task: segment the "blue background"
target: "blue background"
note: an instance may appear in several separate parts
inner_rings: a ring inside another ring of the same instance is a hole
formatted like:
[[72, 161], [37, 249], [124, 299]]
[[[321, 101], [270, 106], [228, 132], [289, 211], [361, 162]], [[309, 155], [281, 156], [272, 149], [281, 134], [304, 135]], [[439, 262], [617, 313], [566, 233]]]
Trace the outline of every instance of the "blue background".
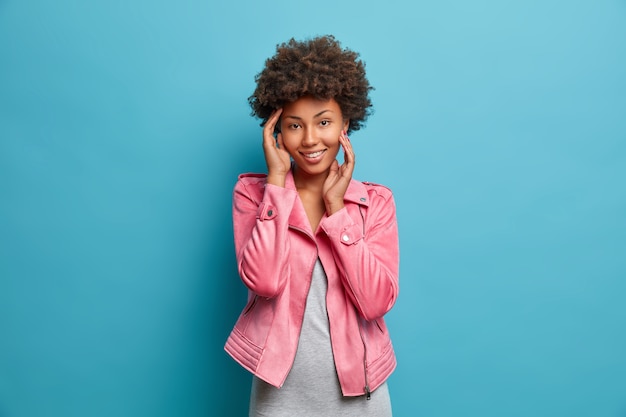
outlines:
[[331, 32], [366, 61], [376, 110], [367, 127], [351, 136], [358, 157], [355, 178], [388, 184], [396, 195], [401, 236], [401, 297], [388, 318], [400, 365], [390, 380], [395, 416], [525, 416], [626, 416], [626, 6], [625, 0], [438, 1], [330, 2], [76, 1], [47, 2], [0, 0], [0, 417], [171, 416], [243, 416], [246, 412], [250, 377], [221, 350], [246, 297], [236, 273], [231, 234], [231, 190], [239, 172], [264, 170], [259, 122], [250, 117], [246, 100], [254, 87], [254, 77], [280, 41]]

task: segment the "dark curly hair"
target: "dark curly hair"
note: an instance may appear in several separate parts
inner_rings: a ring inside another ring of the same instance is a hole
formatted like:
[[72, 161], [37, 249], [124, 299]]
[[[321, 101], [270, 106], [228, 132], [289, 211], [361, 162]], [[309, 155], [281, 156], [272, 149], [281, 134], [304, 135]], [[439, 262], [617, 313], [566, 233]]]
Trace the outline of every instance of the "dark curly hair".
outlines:
[[340, 43], [331, 34], [303, 41], [290, 40], [277, 46], [277, 51], [274, 56], [266, 60], [264, 69], [255, 77], [256, 89], [247, 100], [252, 108], [252, 115], [262, 119], [261, 127], [265, 125], [273, 110], [277, 109], [306, 95], [325, 100], [333, 98], [340, 106], [344, 119], [350, 119], [349, 132], [359, 130], [372, 112], [372, 105], [369, 94], [371, 87], [365, 73], [365, 65], [359, 58], [359, 54], [346, 48], [342, 49]]

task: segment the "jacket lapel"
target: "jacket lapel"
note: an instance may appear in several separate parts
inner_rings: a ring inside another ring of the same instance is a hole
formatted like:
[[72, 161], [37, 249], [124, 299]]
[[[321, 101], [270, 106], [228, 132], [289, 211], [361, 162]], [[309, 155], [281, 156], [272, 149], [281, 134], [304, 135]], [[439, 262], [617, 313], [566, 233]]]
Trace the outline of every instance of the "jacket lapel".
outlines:
[[[288, 222], [289, 226], [306, 232], [307, 234], [311, 234], [311, 227], [307, 216], [303, 206], [302, 202], [298, 196], [295, 200], [294, 205], [290, 214]], [[292, 189], [297, 192], [291, 169], [286, 176], [285, 188]]]

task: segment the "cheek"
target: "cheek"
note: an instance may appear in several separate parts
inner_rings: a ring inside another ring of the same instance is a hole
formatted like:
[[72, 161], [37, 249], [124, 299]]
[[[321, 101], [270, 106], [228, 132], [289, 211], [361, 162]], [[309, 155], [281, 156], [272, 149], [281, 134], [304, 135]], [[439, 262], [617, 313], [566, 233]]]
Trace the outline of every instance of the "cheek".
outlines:
[[299, 145], [295, 142], [294, 141], [288, 142], [283, 141], [284, 146], [284, 150], [292, 157], [290, 158], [295, 158], [299, 155], [298, 150]]
[[329, 147], [330, 154], [334, 159], [338, 154], [341, 147], [340, 143], [339, 143], [338, 139], [331, 142], [327, 143], [328, 149]]
[[285, 149], [290, 152], [295, 149], [298, 145], [299, 141], [296, 135], [290, 134], [286, 134], [282, 133], [282, 138], [283, 144]]
[[325, 143], [329, 148], [338, 149], [340, 148], [339, 136], [341, 135], [341, 131], [337, 131], [339, 132], [334, 132], [327, 134], [324, 140]]

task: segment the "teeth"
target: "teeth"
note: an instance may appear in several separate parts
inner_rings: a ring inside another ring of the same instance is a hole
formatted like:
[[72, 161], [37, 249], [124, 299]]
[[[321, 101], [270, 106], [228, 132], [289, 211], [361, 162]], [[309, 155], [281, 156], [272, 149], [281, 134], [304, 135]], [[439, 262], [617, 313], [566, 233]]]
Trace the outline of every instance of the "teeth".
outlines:
[[314, 158], [319, 156], [325, 151], [321, 150], [323, 151], [320, 151], [308, 154], [304, 154], [305, 157], [310, 158]]

